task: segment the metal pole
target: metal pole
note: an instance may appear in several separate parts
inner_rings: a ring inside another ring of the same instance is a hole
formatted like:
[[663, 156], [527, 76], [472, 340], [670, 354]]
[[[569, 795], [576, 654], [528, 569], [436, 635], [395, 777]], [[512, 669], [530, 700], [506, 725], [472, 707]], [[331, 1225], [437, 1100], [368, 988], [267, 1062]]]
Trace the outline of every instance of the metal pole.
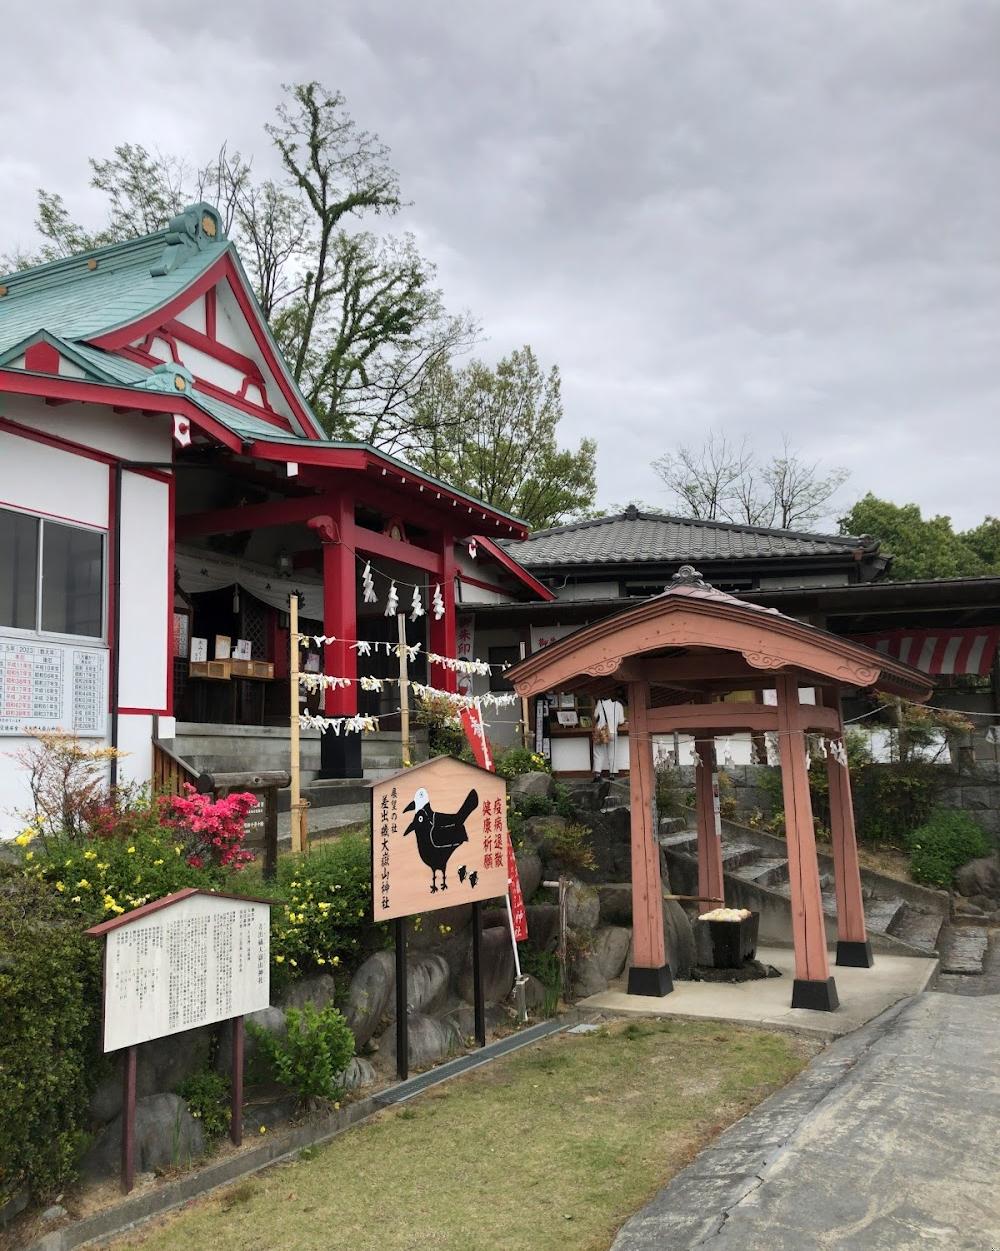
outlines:
[[244, 1018], [241, 1014], [232, 1020], [232, 1068], [231, 1091], [231, 1116], [230, 1137], [235, 1146], [242, 1145], [243, 1129], [243, 1093], [245, 1041]]
[[405, 1081], [408, 1075], [407, 960], [407, 952], [406, 917], [398, 917], [395, 921], [395, 961], [396, 983], [396, 1033], [397, 1075], [400, 1081]]
[[505, 901], [515, 967], [515, 983], [514, 988], [518, 1014], [519, 1019], [524, 1023], [527, 1019], [526, 992], [525, 988], [526, 979], [522, 972], [520, 962], [509, 892], [505, 896]]
[[476, 1038], [480, 1046], [486, 1046], [486, 1032], [484, 994], [482, 978], [482, 956], [481, 945], [482, 923], [482, 905], [480, 900], [472, 903], [472, 927], [474, 995], [475, 1025]]
[[401, 747], [403, 768], [411, 767], [410, 747], [408, 661], [405, 620], [404, 614], [397, 614], [398, 628], [399, 681], [400, 691], [401, 721]]
[[300, 782], [300, 729], [299, 652], [298, 595], [293, 593], [289, 596], [290, 684], [290, 776], [291, 844], [293, 853], [300, 853], [304, 850]]

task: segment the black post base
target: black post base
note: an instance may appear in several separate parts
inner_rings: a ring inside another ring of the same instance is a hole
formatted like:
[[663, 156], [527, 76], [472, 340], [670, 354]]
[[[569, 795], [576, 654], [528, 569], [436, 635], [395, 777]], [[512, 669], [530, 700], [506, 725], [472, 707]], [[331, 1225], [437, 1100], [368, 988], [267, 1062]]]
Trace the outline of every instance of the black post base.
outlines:
[[791, 1007], [821, 1011], [835, 1011], [839, 1006], [839, 999], [834, 978], [830, 977], [826, 981], [799, 979], [794, 979]]
[[361, 734], [347, 734], [336, 737], [329, 729], [321, 735], [320, 748], [320, 770], [319, 775], [320, 779], [363, 778]]
[[837, 944], [836, 965], [846, 967], [871, 968], [874, 963], [870, 940], [860, 941], [839, 940]]
[[670, 966], [666, 964], [659, 968], [638, 967], [634, 966], [629, 970], [627, 993], [633, 995], [640, 995], [650, 997], [663, 997], [671, 993], [674, 989]]

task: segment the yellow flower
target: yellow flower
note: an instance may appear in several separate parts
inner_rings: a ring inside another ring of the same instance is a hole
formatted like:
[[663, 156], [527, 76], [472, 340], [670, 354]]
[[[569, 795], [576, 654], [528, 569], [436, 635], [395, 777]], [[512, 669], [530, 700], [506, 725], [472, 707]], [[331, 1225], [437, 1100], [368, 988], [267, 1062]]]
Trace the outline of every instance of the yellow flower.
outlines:
[[336, 956], [332, 960], [332, 964], [337, 967], [340, 963], [340, 957]]
[[16, 845], [24, 847], [34, 839], [37, 835], [37, 831], [28, 826], [16, 837], [14, 841]]
[[65, 889], [64, 885], [62, 881], [55, 881], [55, 887], [58, 892], [63, 893]]
[[267, 1130], [266, 1126], [262, 1125], [259, 1128], [259, 1133], [262, 1135], [266, 1134]]
[[127, 854], [135, 854], [136, 850], [135, 845], [130, 845], [127, 849]]
[[78, 883], [78, 889], [84, 889], [82, 890], [90, 889], [90, 885], [89, 880], [85, 879], [81, 879]]
[[275, 962], [279, 964], [284, 962], [284, 956], [280, 955], [275, 955]]
[[325, 965], [326, 961], [323, 957], [318, 957], [317, 960], [317, 964], [321, 965]]
[[175, 845], [174, 848], [175, 855], [180, 856], [182, 849], [182, 845]]
[[98, 870], [105, 871], [110, 867], [108, 861], [103, 863], [98, 863], [97, 866]]
[[92, 850], [87, 850], [89, 851], [84, 852], [83, 857], [86, 860], [96, 860], [97, 856], [96, 852]]
[[25, 860], [29, 861], [33, 859], [34, 852], [28, 851], [25, 856]]
[[81, 900], [81, 896], [77, 895], [72, 897], [72, 902], [80, 902]]
[[153, 861], [154, 866], [161, 866], [165, 861], [161, 858]]
[[297, 967], [297, 962], [293, 957], [289, 962], [291, 965]]

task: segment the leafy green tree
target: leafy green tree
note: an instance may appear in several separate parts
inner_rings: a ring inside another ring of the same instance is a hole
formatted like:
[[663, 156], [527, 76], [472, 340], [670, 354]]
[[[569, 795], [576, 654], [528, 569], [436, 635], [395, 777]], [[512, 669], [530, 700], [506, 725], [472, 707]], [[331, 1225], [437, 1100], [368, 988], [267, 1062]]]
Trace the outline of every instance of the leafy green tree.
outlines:
[[583, 438], [575, 451], [558, 447], [556, 433], [563, 411], [558, 368], [554, 367], [544, 374], [531, 348], [526, 346], [499, 361], [494, 369], [476, 360], [457, 370], [442, 362], [430, 375], [419, 406], [426, 448], [415, 459], [419, 467], [458, 486], [498, 508], [522, 518], [535, 530], [580, 517], [591, 507], [596, 493], [596, 443]]
[[5, 258], [12, 269], [52, 260], [161, 229], [186, 203], [206, 199], [218, 205], [228, 232], [236, 241], [263, 310], [305, 396], [330, 436], [369, 442], [385, 450], [408, 454], [424, 427], [414, 408], [428, 370], [475, 343], [479, 329], [469, 314], [448, 315], [430, 263], [419, 254], [412, 238], [377, 235], [359, 225], [374, 217], [395, 215], [404, 203], [386, 145], [353, 121], [342, 95], [313, 82], [288, 86], [266, 131], [283, 169], [279, 179], [255, 180], [251, 161], [224, 144], [213, 159], [200, 166], [129, 143], [118, 144], [110, 158], [90, 158], [91, 185], [107, 197], [106, 221], [94, 230], [73, 221], [60, 194], [39, 189], [36, 225], [42, 241], [37, 254]]
[[960, 537], [980, 558], [988, 567], [990, 571], [1000, 571], [1000, 519], [988, 515], [979, 526], [962, 533]]
[[841, 533], [855, 535], [868, 534], [879, 538], [884, 550], [895, 556], [890, 575], [895, 580], [939, 578], [977, 575], [989, 572], [990, 565], [969, 541], [968, 536], [954, 532], [949, 516], [924, 518], [917, 504], [897, 505], [868, 493], [840, 521]]

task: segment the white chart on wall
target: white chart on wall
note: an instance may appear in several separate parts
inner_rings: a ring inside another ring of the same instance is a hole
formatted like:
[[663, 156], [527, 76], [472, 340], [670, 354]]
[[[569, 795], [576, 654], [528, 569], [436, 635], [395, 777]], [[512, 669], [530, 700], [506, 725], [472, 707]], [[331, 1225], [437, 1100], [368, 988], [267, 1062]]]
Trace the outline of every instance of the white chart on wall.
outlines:
[[81, 737], [103, 737], [107, 729], [108, 703], [108, 653], [106, 648], [84, 647], [58, 642], [37, 642], [11, 636], [0, 636], [0, 736], [20, 736], [53, 731], [73, 733]]
[[269, 1005], [269, 905], [248, 900], [194, 894], [141, 916], [106, 933], [104, 1004], [104, 1048], [107, 1052], [257, 1011]]

